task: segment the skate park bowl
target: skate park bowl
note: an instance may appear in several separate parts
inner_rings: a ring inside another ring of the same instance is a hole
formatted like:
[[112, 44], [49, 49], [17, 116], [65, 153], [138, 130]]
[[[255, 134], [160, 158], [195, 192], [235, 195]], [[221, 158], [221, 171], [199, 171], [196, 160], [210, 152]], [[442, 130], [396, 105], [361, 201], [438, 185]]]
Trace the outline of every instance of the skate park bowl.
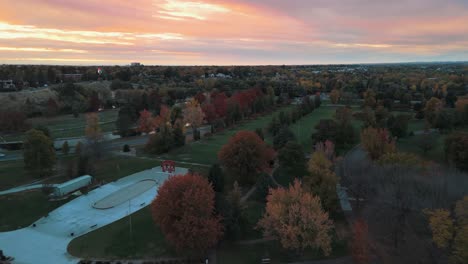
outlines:
[[157, 181], [150, 179], [146, 179], [137, 182], [125, 187], [118, 190], [110, 194], [98, 201], [94, 203], [93, 207], [97, 209], [109, 209], [119, 205], [128, 201], [135, 197], [136, 197], [145, 192], [149, 190], [157, 185]]

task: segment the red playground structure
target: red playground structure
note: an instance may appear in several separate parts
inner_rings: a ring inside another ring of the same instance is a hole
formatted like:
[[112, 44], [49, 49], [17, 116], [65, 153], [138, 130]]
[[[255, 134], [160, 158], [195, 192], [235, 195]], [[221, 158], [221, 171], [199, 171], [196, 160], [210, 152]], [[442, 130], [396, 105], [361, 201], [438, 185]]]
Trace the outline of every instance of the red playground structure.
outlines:
[[175, 162], [171, 160], [164, 160], [166, 161], [162, 161], [161, 165], [162, 169], [163, 172], [167, 172], [172, 173], [175, 171]]

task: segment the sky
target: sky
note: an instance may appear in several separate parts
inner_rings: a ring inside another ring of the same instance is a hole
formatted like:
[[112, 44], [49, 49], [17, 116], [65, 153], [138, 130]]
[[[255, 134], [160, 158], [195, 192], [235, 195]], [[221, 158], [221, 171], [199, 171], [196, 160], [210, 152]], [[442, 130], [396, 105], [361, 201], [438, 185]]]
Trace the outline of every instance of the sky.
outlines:
[[194, 0], [190, 1], [174, 0], [79, 0], [0, 0], [0, 64], [61, 64], [84, 65], [125, 65], [135, 61], [148, 65], [234, 65], [367, 63], [433, 61], [468, 61], [468, 0], [260, 0]]

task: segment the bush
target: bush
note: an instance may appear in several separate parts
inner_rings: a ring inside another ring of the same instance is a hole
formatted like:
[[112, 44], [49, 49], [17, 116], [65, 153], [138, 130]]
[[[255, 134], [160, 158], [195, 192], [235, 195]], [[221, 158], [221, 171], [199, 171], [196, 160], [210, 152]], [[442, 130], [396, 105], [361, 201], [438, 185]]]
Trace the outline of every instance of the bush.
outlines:
[[130, 148], [128, 144], [125, 144], [123, 147], [123, 152], [130, 152]]

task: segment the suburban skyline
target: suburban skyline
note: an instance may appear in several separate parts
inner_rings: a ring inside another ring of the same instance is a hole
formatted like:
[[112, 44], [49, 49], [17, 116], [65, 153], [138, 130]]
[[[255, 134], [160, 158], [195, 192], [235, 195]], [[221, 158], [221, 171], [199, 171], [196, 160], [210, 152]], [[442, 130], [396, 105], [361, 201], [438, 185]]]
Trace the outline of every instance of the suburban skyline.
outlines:
[[196, 0], [192, 1], [170, 0], [111, 0], [107, 2], [86, 0], [75, 2], [60, 0], [4, 0], [0, 5], [0, 64], [36, 64], [121, 65], [136, 61], [149, 65], [231, 65], [376, 63], [440, 61], [468, 61], [468, 0], [439, 1], [435, 0], [379, 1], [359, 0], [341, 1], [271, 0]]

